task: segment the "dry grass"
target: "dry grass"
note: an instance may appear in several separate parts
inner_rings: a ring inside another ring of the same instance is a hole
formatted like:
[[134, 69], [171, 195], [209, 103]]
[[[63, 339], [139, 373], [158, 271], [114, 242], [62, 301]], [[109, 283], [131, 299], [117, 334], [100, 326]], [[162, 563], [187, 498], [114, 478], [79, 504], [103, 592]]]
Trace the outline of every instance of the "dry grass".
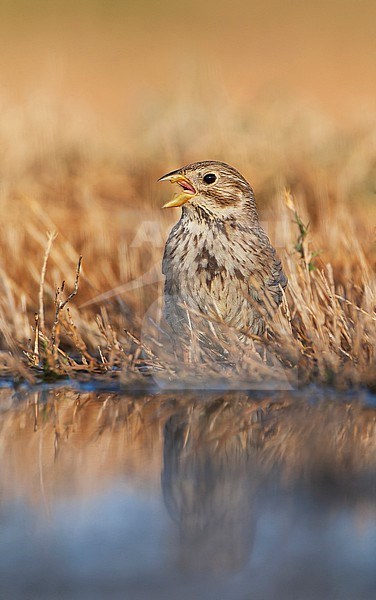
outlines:
[[[193, 160], [215, 158], [234, 164], [253, 183], [261, 215], [269, 234], [282, 257], [289, 280], [285, 300], [266, 338], [257, 342], [267, 349], [253, 354], [229, 341], [232, 370], [207, 360], [199, 384], [214, 377], [233, 386], [251, 380], [256, 387], [267, 381], [287, 380], [297, 385], [312, 381], [346, 387], [363, 384], [375, 389], [376, 316], [374, 175], [376, 160], [376, 124], [370, 120], [353, 122], [345, 132], [309, 110], [273, 103], [238, 112], [220, 101], [208, 111], [191, 99], [173, 104], [127, 129], [118, 139], [102, 134], [87, 119], [42, 99], [22, 113], [5, 106], [0, 126], [1, 155], [0, 160], [2, 212], [1, 229], [0, 289], [1, 371], [3, 375], [31, 379], [66, 376], [99, 375], [118, 378], [131, 386], [145, 379], [143, 372], [158, 374], [161, 381], [191, 379], [194, 364], [183, 367], [157, 343], [152, 347], [138, 341], [144, 334], [143, 317], [162, 292], [160, 264], [167, 229], [179, 216], [159, 209], [170, 190], [156, 184], [157, 176]], [[83, 256], [79, 280], [76, 265]]]

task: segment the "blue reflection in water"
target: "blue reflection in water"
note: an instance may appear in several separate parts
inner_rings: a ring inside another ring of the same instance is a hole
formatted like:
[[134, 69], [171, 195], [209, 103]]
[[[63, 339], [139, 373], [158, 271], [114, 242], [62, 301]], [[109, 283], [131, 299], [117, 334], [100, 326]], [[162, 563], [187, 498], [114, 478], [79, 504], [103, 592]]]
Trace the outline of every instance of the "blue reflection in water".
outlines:
[[[350, 416], [345, 404], [309, 407], [307, 403], [253, 404], [246, 396], [209, 398], [207, 402], [172, 398], [136, 399], [93, 395], [80, 396], [80, 417], [67, 417], [51, 391], [51, 397], [44, 397], [43, 420], [37, 427], [44, 431], [45, 449], [51, 451], [48, 425], [55, 434], [57, 418], [65, 425], [60, 432], [74, 430], [44, 474], [45, 502], [32, 496], [32, 488], [40, 473], [34, 463], [46, 463], [47, 457], [23, 457], [31, 462], [23, 481], [11, 482], [12, 475], [3, 468], [0, 514], [0, 598], [131, 598], [302, 599], [370, 599], [376, 596], [376, 521], [373, 435], [375, 416], [372, 410], [359, 407]], [[3, 460], [13, 461], [18, 443], [26, 453], [34, 438], [35, 404], [25, 401], [4, 412], [0, 438]], [[76, 471], [77, 462], [92, 469], [91, 480], [98, 477], [98, 489], [80, 489], [80, 470]], [[59, 481], [49, 480], [50, 470], [58, 478], [58, 464], [76, 441], [80, 440], [64, 470], [65, 489]], [[143, 467], [156, 456], [160, 452], [159, 473], [139, 475]], [[99, 461], [121, 433], [111, 459], [113, 470], [106, 478], [107, 463]], [[129, 468], [128, 460], [133, 448], [141, 455], [140, 467]], [[134, 430], [134, 419], [141, 418], [141, 429]], [[83, 431], [90, 433], [82, 444]], [[18, 438], [20, 423], [24, 433]], [[151, 434], [144, 440], [143, 431]], [[77, 404], [76, 395], [69, 400]]]

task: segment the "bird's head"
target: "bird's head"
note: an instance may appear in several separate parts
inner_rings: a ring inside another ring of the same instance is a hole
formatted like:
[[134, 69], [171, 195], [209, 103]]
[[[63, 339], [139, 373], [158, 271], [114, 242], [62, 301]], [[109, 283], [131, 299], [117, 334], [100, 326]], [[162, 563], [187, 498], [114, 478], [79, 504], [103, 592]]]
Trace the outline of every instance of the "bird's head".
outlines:
[[160, 178], [159, 181], [169, 181], [177, 184], [182, 188], [181, 192], [163, 206], [165, 208], [184, 206], [184, 210], [191, 214], [202, 213], [213, 219], [224, 219], [242, 215], [250, 210], [255, 214], [255, 203], [252, 189], [249, 184], [236, 169], [224, 163], [216, 161], [203, 161], [191, 164], [169, 173]]

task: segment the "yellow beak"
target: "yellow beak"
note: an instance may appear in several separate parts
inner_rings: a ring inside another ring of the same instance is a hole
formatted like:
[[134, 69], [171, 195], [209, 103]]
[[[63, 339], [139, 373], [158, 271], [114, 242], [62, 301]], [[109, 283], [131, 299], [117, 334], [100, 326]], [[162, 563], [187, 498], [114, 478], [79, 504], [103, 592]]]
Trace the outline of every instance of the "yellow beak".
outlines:
[[164, 176], [159, 179], [159, 181], [163, 181], [168, 180], [172, 183], [177, 183], [183, 188], [183, 192], [177, 195], [171, 200], [165, 204], [164, 204], [162, 208], [180, 207], [196, 195], [197, 192], [192, 184], [187, 178], [180, 174], [175, 171]]

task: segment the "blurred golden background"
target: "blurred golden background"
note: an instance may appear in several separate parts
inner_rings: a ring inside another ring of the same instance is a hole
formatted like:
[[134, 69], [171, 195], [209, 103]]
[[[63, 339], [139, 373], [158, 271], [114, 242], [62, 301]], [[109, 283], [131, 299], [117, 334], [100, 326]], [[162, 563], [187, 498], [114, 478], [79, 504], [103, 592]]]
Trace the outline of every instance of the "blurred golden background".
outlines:
[[22, 103], [38, 91], [48, 88], [56, 94], [99, 114], [102, 120], [112, 124], [134, 117], [177, 94], [195, 93], [198, 98], [204, 90], [206, 103], [220, 94], [237, 103], [248, 104], [264, 94], [290, 97], [291, 101], [305, 101], [329, 112], [331, 116], [346, 118], [349, 111], [358, 113], [374, 109], [376, 86], [375, 70], [376, 48], [374, 29], [376, 6], [372, 0], [318, 0], [313, 3], [298, 0], [208, 1], [173, 1], [67, 0], [2, 0], [0, 7], [0, 71], [1, 93], [14, 101]]

